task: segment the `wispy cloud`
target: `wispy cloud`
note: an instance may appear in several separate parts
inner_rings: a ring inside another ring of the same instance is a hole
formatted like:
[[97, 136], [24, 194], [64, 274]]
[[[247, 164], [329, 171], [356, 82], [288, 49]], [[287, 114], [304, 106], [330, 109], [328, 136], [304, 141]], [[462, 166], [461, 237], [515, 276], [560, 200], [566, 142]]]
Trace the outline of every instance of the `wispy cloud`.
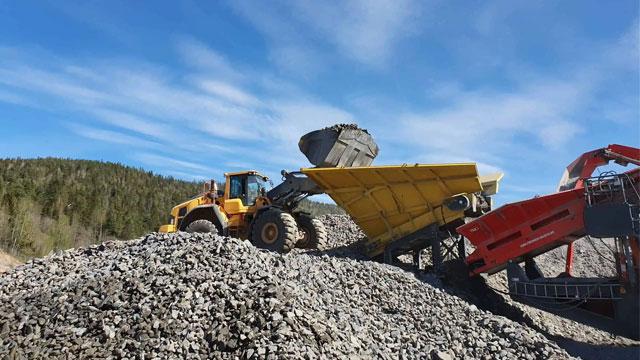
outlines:
[[175, 44], [182, 59], [186, 64], [208, 73], [212, 73], [219, 77], [226, 78], [237, 81], [244, 78], [242, 72], [235, 68], [223, 55], [212, 49], [200, 41], [190, 37], [183, 36], [176, 38]]
[[558, 81], [553, 80], [506, 93], [492, 91], [478, 92], [462, 92], [449, 98], [452, 104], [441, 109], [401, 116], [400, 127], [403, 131], [403, 138], [418, 146], [441, 151], [445, 150], [467, 156], [477, 155], [478, 149], [496, 149], [493, 151], [504, 151], [504, 144], [515, 144], [517, 136], [531, 136], [540, 144], [553, 148], [560, 147], [580, 131], [580, 126], [573, 121], [572, 115], [576, 106], [580, 105], [587, 94], [588, 89], [571, 81]]
[[[297, 168], [307, 163], [297, 149], [297, 140], [300, 135], [315, 128], [339, 122], [350, 122], [354, 117], [346, 111], [327, 104], [294, 88], [287, 90], [286, 81], [266, 76], [234, 82], [230, 80], [233, 76], [240, 76], [240, 72], [200, 43], [190, 41], [189, 51], [212, 55], [180, 69], [181, 75], [177, 76], [160, 66], [132, 61], [88, 61], [82, 62], [50, 56], [51, 61], [44, 63], [23, 50], [13, 49], [11, 58], [0, 59], [0, 83], [8, 89], [13, 89], [37, 99], [40, 106], [54, 112], [69, 113], [82, 120], [83, 125], [71, 125], [71, 129], [80, 136], [94, 140], [157, 150], [169, 155], [164, 158], [155, 157], [145, 154], [131, 159], [168, 170], [172, 167], [188, 170], [182, 172], [202, 174], [207, 171], [222, 171], [218, 168], [202, 165], [187, 159], [201, 159], [211, 163], [227, 163], [230, 157], [238, 164], [250, 164], [276, 174], [283, 168]], [[176, 51], [180, 57], [184, 48], [178, 45]], [[205, 64], [211, 65], [207, 73], [202, 70]], [[260, 89], [260, 95], [247, 89]]]
[[69, 127], [72, 131], [81, 136], [90, 139], [105, 142], [113, 143], [122, 145], [128, 148], [134, 148], [139, 147], [160, 149], [161, 145], [158, 143], [142, 139], [138, 137], [125, 134], [120, 132], [107, 130], [76, 124], [70, 124]]
[[347, 1], [314, 2], [310, 1], [264, 3], [257, 1], [236, 1], [230, 3], [234, 9], [252, 23], [254, 27], [263, 33], [269, 41], [272, 60], [278, 65], [304, 76], [315, 73], [332, 61], [323, 54], [326, 47], [337, 49], [339, 54], [358, 63], [374, 67], [379, 67], [385, 64], [400, 41], [416, 34], [419, 30], [418, 16], [422, 14], [423, 3], [411, 0], [390, 1], [386, 0], [351, 0]]
[[234, 103], [245, 106], [257, 106], [261, 103], [257, 98], [235, 86], [224, 82], [212, 80], [203, 80], [199, 82], [199, 86], [204, 90], [212, 94], [223, 98]]
[[138, 153], [134, 155], [135, 159], [145, 164], [166, 169], [173, 169], [177, 168], [179, 169], [188, 170], [192, 172], [216, 174], [221, 171], [219, 169], [215, 169], [195, 162], [180, 160], [173, 158], [150, 153]]
[[18, 105], [31, 105], [31, 102], [27, 99], [25, 97], [18, 95], [14, 92], [10, 92], [2, 89], [0, 89], [0, 102], [3, 102]]
[[160, 139], [169, 139], [173, 137], [176, 130], [163, 124], [159, 124], [149, 119], [144, 119], [128, 113], [103, 109], [96, 109], [91, 111], [98, 119], [115, 126]]
[[[170, 33], [177, 27], [167, 26], [166, 42], [143, 43], [136, 35], [101, 48], [100, 57], [72, 48], [49, 52], [30, 45], [0, 48], [0, 101], [37, 108], [46, 120], [64, 116], [67, 122], [82, 124], [70, 128], [79, 136], [127, 149], [124, 159], [188, 179], [220, 176], [225, 169], [244, 166], [264, 170], [275, 178], [281, 168], [292, 169], [309, 164], [297, 148], [297, 139], [305, 132], [340, 122], [358, 122], [376, 137], [382, 152], [376, 163], [437, 162], [477, 162], [481, 172], [505, 171], [518, 181], [511, 193], [525, 194], [542, 165], [560, 169], [573, 154], [610, 138], [606, 124], [616, 124], [616, 135], [638, 128], [638, 22], [617, 41], [608, 36], [605, 44], [590, 36], [574, 36], [572, 25], [552, 20], [554, 29], [520, 28], [520, 21], [545, 12], [538, 3], [515, 7], [510, 3], [427, 3], [409, 0], [391, 1], [372, 0], [272, 2], [242, 1], [229, 2], [238, 17], [224, 15], [240, 38], [211, 30], [212, 39]], [[105, 28], [99, 23], [109, 23], [110, 16], [102, 16], [98, 5], [86, 9], [88, 21], [108, 36], [124, 38], [130, 33], [125, 25]], [[204, 29], [224, 29], [223, 25], [204, 22], [192, 28], [195, 34]], [[135, 47], [135, 53], [153, 61], [105, 54], [124, 54]], [[543, 181], [555, 184], [554, 170]], [[79, 8], [74, 17], [83, 17], [84, 8]], [[538, 37], [539, 30], [550, 35]]]
[[[640, 113], [636, 97], [632, 104], [623, 97], [618, 104], [609, 104], [605, 111], [598, 108], [591, 110], [594, 103], [603, 104], [603, 89], [611, 85], [611, 80], [632, 76], [630, 84], [639, 84], [637, 68], [630, 73], [627, 62], [622, 60], [620, 54], [637, 57], [637, 44], [628, 38], [638, 39], [636, 31], [631, 35], [627, 32], [616, 44], [592, 44], [590, 51], [599, 54], [572, 66], [561, 74], [536, 72], [531, 70], [510, 74], [509, 86], [471, 88], [460, 83], [448, 82], [432, 85], [427, 94], [431, 107], [406, 111], [399, 115], [391, 135], [384, 135], [384, 141], [408, 148], [411, 159], [421, 160], [449, 161], [472, 160], [481, 164], [481, 169], [489, 170], [517, 168], [520, 160], [525, 158], [539, 162], [550, 161], [548, 154], [570, 153], [569, 145], [575, 146], [577, 140], [585, 135], [592, 137], [601, 134], [593, 134], [595, 123], [586, 119], [601, 111], [607, 115], [597, 120], [602, 123], [613, 118], [630, 119], [632, 128], [639, 132], [637, 117]], [[377, 133], [383, 133], [388, 124], [379, 124]], [[375, 108], [370, 112], [375, 116]]]
[[417, 20], [423, 15], [422, 10], [423, 5], [420, 1], [406, 0], [352, 0], [348, 1], [315, 2], [311, 1], [292, 2], [294, 13], [300, 17], [302, 22], [311, 26], [319, 33], [320, 37], [326, 38], [345, 55], [361, 63], [378, 66], [385, 63], [399, 40], [416, 34], [418, 27]]

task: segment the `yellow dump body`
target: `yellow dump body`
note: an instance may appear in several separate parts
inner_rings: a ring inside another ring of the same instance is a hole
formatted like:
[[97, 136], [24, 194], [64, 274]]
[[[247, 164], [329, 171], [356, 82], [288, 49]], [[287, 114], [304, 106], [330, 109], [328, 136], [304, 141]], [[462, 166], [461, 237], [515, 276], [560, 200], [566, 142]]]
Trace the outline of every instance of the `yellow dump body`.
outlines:
[[442, 225], [465, 216], [463, 211], [452, 211], [442, 205], [444, 201], [456, 195], [477, 193], [483, 189], [474, 163], [458, 164], [380, 166], [349, 168], [318, 168], [300, 169], [315, 182], [340, 206], [348, 213], [364, 232], [368, 239], [365, 245], [365, 252], [372, 257], [383, 253], [386, 246], [394, 241], [434, 223]]

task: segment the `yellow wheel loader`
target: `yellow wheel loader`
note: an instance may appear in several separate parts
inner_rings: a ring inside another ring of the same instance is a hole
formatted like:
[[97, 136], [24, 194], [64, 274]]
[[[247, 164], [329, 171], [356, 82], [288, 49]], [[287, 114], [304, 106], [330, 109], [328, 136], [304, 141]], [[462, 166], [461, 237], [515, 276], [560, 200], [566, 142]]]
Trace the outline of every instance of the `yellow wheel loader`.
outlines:
[[198, 196], [172, 208], [169, 224], [161, 227], [159, 232], [171, 232], [180, 231], [206, 233], [212, 233], [244, 239], [249, 239], [255, 246], [279, 252], [288, 251], [295, 247], [323, 249], [327, 235], [323, 224], [306, 213], [296, 211], [297, 204], [305, 197], [322, 192], [307, 177], [299, 173], [283, 173], [284, 181], [279, 186], [267, 191], [268, 178], [255, 171], [251, 170], [225, 174], [224, 190], [219, 190], [215, 181], [206, 183], [204, 192]]
[[[295, 247], [317, 249], [324, 249], [327, 236], [323, 223], [308, 214], [297, 210], [298, 203], [307, 197], [324, 192], [317, 184], [301, 172], [281, 172], [283, 182], [267, 191], [268, 178], [252, 170], [225, 174], [224, 190], [218, 190], [215, 180], [205, 184], [204, 192], [198, 196], [172, 208], [169, 223], [160, 227], [160, 232], [174, 232], [179, 231], [212, 233], [244, 239], [249, 239], [255, 246], [279, 252], [286, 252]], [[312, 132], [302, 137], [298, 145], [301, 150], [313, 164], [322, 167], [369, 166], [379, 151], [373, 139], [367, 132], [352, 125], [340, 125]]]

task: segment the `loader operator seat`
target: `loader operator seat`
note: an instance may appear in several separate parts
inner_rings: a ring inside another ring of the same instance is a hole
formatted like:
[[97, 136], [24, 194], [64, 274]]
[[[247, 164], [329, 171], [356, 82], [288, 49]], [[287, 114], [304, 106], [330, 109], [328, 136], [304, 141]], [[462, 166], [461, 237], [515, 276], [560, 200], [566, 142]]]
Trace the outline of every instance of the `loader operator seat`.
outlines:
[[241, 199], [244, 206], [250, 206], [255, 205], [256, 199], [260, 196], [262, 189], [266, 188], [265, 181], [261, 176], [255, 175], [235, 175], [230, 177], [230, 190], [229, 199], [235, 199], [233, 198]]

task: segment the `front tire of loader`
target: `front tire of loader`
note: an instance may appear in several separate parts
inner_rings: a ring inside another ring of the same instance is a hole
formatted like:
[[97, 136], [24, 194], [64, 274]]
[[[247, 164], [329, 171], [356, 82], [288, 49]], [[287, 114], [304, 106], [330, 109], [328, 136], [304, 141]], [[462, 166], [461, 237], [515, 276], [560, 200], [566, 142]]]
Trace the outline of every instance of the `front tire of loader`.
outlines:
[[325, 250], [327, 247], [327, 239], [328, 237], [326, 229], [324, 225], [320, 220], [305, 214], [301, 214], [296, 218], [298, 225], [298, 227], [302, 237], [296, 245], [299, 248], [308, 249]]
[[208, 233], [217, 234], [217, 227], [211, 221], [203, 219], [195, 220], [188, 224], [185, 230], [186, 232], [191, 233]]
[[294, 248], [296, 244], [298, 232], [298, 228], [295, 220], [291, 214], [282, 211], [274, 208], [266, 211], [258, 216], [252, 225], [251, 234], [251, 241], [256, 247], [278, 252], [287, 252]]

